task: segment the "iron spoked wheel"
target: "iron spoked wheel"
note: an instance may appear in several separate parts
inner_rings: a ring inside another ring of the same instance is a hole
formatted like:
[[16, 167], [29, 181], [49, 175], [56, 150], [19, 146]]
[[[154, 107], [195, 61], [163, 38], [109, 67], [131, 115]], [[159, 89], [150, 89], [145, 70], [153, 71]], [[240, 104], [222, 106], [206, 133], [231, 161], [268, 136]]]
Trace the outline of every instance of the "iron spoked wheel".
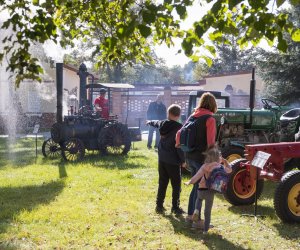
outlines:
[[45, 157], [52, 158], [59, 158], [57, 157], [61, 156], [61, 148], [59, 144], [54, 142], [51, 138], [49, 139], [44, 141], [42, 147], [42, 152], [44, 156]]
[[85, 147], [83, 143], [80, 139], [74, 138], [72, 138], [63, 143], [62, 154], [63, 158], [67, 161], [73, 161], [71, 162], [80, 161], [84, 158], [85, 152]]
[[114, 155], [123, 154], [127, 154], [129, 151], [131, 146], [131, 142], [130, 135], [128, 128], [124, 125], [119, 123], [115, 123], [107, 126], [102, 129], [99, 134], [98, 138], [98, 142], [99, 148], [102, 154], [116, 154]]
[[286, 173], [281, 179], [281, 181], [275, 190], [274, 203], [275, 210], [277, 215], [282, 221], [290, 223], [293, 222], [300, 222], [300, 170], [295, 170]]
[[234, 146], [230, 146], [222, 148], [222, 155], [228, 162], [232, 162], [238, 159], [240, 159], [244, 157], [244, 149], [240, 147]]
[[255, 202], [255, 192], [257, 192], [257, 199], [259, 198], [263, 190], [264, 182], [263, 180], [258, 180], [258, 185], [256, 188], [256, 180], [250, 177], [250, 172], [246, 170], [246, 167], [240, 167], [240, 162], [247, 162], [247, 159], [237, 159], [231, 163], [232, 165], [232, 172], [230, 176], [226, 192], [223, 194], [226, 200], [233, 205], [249, 205]]

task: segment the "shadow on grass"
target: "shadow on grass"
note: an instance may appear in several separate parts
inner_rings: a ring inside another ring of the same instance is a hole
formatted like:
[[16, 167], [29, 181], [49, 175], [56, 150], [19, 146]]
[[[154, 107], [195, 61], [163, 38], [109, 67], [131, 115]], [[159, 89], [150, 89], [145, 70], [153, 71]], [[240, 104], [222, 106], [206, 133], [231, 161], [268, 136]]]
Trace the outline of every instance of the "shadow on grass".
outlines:
[[271, 199], [273, 200], [275, 192], [276, 186], [277, 188], [278, 183], [272, 181], [266, 180], [264, 182], [264, 186], [263, 191], [260, 198], [258, 199], [260, 200], [267, 199]]
[[299, 233], [300, 229], [300, 224], [295, 223], [289, 224], [285, 223], [281, 222], [283, 223], [278, 223], [274, 225], [276, 229], [277, 229], [279, 234], [283, 237], [287, 239], [294, 239], [292, 240], [298, 239], [298, 243], [300, 241], [300, 237]]
[[60, 162], [58, 165], [59, 175], [60, 178], [64, 178], [68, 176], [66, 171], [65, 164], [64, 162]]
[[[80, 162], [77, 163], [75, 162], [71, 164], [80, 164], [85, 163], [90, 164], [96, 167], [99, 167], [107, 169], [126, 169], [141, 168], [146, 166], [142, 164], [139, 164], [139, 160], [142, 160], [148, 158], [144, 156], [120, 155], [107, 155], [93, 154], [89, 154], [85, 156], [85, 158]], [[128, 161], [131, 160], [134, 159], [134, 161]]]
[[[260, 197], [258, 198], [257, 203], [257, 209], [256, 211], [257, 215], [262, 215], [263, 217], [276, 218], [275, 210], [273, 206], [272, 207], [268, 206], [261, 205], [260, 202], [267, 200], [271, 201], [271, 204], [273, 204], [273, 201], [275, 190], [277, 183], [270, 181], [265, 181], [264, 184], [264, 188], [262, 193]], [[255, 215], [255, 205], [254, 203], [250, 205], [238, 206], [233, 206], [229, 207], [229, 210], [234, 213], [242, 215], [243, 214]], [[223, 196], [219, 195], [219, 199], [220, 198], [224, 200], [226, 199]]]
[[42, 204], [48, 204], [55, 199], [56, 196], [58, 196], [65, 186], [64, 181], [60, 180], [58, 181], [54, 181], [49, 183], [45, 183], [40, 185], [36, 185], [17, 187], [8, 187], [0, 188], [0, 233], [4, 233], [11, 224], [16, 220], [16, 216], [21, 212], [25, 210], [30, 211]]
[[[35, 139], [31, 138], [27, 138], [15, 139], [15, 141], [11, 142], [10, 143], [8, 138], [0, 138], [0, 164], [1, 166], [8, 165], [10, 164], [15, 166], [16, 167], [22, 167], [26, 165], [34, 164], [36, 160], [36, 148]], [[39, 138], [37, 146], [38, 154], [40, 154], [42, 142]]]
[[[230, 212], [232, 212], [241, 216], [245, 216], [249, 215], [249, 217], [250, 217], [255, 214], [255, 210], [254, 212], [255, 207], [254, 204], [253, 205], [243, 206], [232, 206], [228, 208]], [[258, 204], [257, 206], [256, 215], [261, 216], [264, 218], [266, 217], [275, 218], [275, 210], [272, 208], [268, 206], [263, 206]]]
[[60, 157], [52, 158], [43, 157], [39, 162], [43, 163], [44, 164], [51, 164], [53, 166], [58, 167], [59, 177], [59, 178], [63, 178], [68, 177], [65, 165], [68, 163]]
[[191, 229], [191, 228], [190, 224], [186, 223], [183, 217], [182, 216], [178, 217], [174, 217], [173, 215], [162, 215], [170, 221], [174, 229], [174, 232], [178, 234], [182, 234], [195, 240], [199, 240], [210, 249], [233, 249], [242, 250], [246, 249], [229, 241], [225, 239], [221, 235], [214, 233], [210, 233], [206, 235], [203, 235], [201, 230], [197, 230]]
[[[272, 207], [257, 205], [256, 216], [258, 220], [260, 223], [265, 224], [266, 228], [271, 226], [266, 224], [269, 224], [263, 220], [267, 218], [274, 220], [276, 220], [277, 223], [274, 224], [274, 226], [278, 231], [279, 235], [287, 239], [299, 239], [300, 241], [299, 229], [300, 231], [300, 224], [294, 223], [290, 224], [286, 223], [280, 221], [279, 223], [277, 222], [279, 219], [276, 214], [275, 209]], [[247, 218], [248, 216], [249, 220], [255, 220], [255, 216], [254, 205], [249, 205], [251, 206], [235, 206], [229, 207], [229, 211], [234, 212], [232, 213], [240, 214], [241, 217]]]
[[[65, 165], [72, 166], [76, 167], [78, 165], [89, 164], [95, 167], [109, 169], [132, 169], [145, 167], [145, 161], [143, 164], [139, 164], [138, 161], [148, 158], [144, 156], [112, 155], [108, 155], [104, 156], [98, 153], [98, 151], [90, 151], [86, 153], [84, 159], [80, 161], [75, 161], [73, 162], [69, 161], [65, 161], [62, 157], [58, 157], [53, 159], [47, 158], [42, 157], [41, 163], [46, 164], [57, 165], [59, 169], [59, 174], [60, 178], [68, 177], [67, 176]], [[131, 160], [134, 159], [134, 161]]]

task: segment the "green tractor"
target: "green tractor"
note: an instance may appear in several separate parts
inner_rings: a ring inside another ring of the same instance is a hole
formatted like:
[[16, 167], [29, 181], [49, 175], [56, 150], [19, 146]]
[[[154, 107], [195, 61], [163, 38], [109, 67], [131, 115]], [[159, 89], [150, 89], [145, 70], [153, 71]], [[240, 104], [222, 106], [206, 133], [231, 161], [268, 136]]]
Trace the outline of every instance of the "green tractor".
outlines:
[[[218, 104], [218, 110], [214, 117], [216, 118], [218, 131], [217, 134], [217, 140], [224, 157], [231, 162], [237, 159], [244, 157], [244, 146], [250, 144], [267, 143], [295, 141], [295, 135], [299, 132], [300, 120], [300, 109], [292, 109], [282, 106], [271, 100], [265, 98], [261, 99], [264, 109], [244, 109], [230, 108], [230, 96], [225, 92], [209, 91], [211, 93], [215, 96]], [[189, 106], [188, 115], [191, 114], [203, 93], [208, 92], [208, 91], [192, 91], [189, 96]]]

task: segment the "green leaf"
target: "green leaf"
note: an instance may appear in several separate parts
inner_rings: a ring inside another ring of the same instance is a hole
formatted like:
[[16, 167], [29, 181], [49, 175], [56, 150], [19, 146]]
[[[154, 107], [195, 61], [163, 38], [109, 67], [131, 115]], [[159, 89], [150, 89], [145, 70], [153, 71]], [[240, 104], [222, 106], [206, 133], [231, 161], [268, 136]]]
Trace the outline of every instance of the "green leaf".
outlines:
[[138, 25], [138, 28], [141, 34], [144, 38], [148, 38], [146, 37], [150, 36], [151, 32], [151, 28], [147, 26], [143, 25]]
[[281, 51], [286, 52], [288, 47], [286, 40], [284, 40], [281, 32], [279, 33], [278, 34], [278, 41], [277, 48]]
[[229, 0], [228, 3], [229, 9], [231, 10], [242, 1], [240, 0]]
[[39, 4], [39, 0], [32, 0], [33, 5], [38, 6]]
[[220, 10], [222, 7], [222, 0], [217, 0], [216, 4], [215, 2], [211, 9], [211, 12], [216, 15]]
[[185, 53], [185, 55], [190, 56], [194, 53], [192, 53], [193, 45], [190, 40], [191, 39], [184, 39], [182, 43], [181, 44], [183, 49]]
[[196, 55], [192, 55], [191, 57], [190, 55], [190, 59], [194, 62], [198, 62], [200, 58], [200, 57]]
[[157, 6], [155, 4], [151, 3], [151, 4], [146, 5], [147, 9], [151, 11], [152, 13], [157, 11]]
[[276, 0], [277, 7], [280, 7], [285, 1], [286, 0]]
[[123, 38], [124, 36], [124, 31], [125, 33], [124, 27], [125, 26], [121, 25], [117, 28], [117, 35], [119, 38]]
[[181, 19], [184, 19], [185, 18], [187, 13], [186, 8], [185, 6], [180, 5], [176, 5], [176, 10]]
[[266, 5], [269, 1], [260, 1], [254, 0], [250, 0], [248, 1], [250, 6], [254, 9], [257, 10], [265, 7]]
[[38, 66], [37, 68], [39, 73], [41, 74], [45, 72], [44, 71], [42, 67]]
[[266, 26], [265, 22], [261, 19], [259, 21], [255, 22], [254, 23], [254, 27], [256, 30], [264, 32], [265, 30], [265, 26]]
[[300, 42], [300, 29], [298, 29], [292, 32], [292, 40], [296, 42]]
[[209, 36], [210, 40], [214, 41], [215, 40], [219, 40], [217, 39], [222, 38], [222, 33], [219, 31], [214, 31], [214, 32], [209, 34]]
[[146, 10], [142, 12], [143, 21], [148, 24], [150, 24], [154, 22], [155, 22], [156, 17], [157, 16], [153, 14], [153, 13]]
[[213, 62], [212, 59], [207, 56], [202, 56], [202, 57], [206, 62], [206, 64], [210, 67], [211, 67]]
[[206, 45], [205, 47], [214, 57], [216, 52], [216, 51], [214, 46], [208, 45]]
[[300, 0], [290, 0], [289, 2], [294, 6], [298, 5], [299, 3], [300, 5]]
[[201, 38], [203, 36], [204, 32], [204, 31], [203, 27], [198, 24], [197, 24], [195, 28], [195, 32], [198, 37]]
[[271, 41], [273, 41], [275, 37], [274, 31], [271, 29], [270, 29], [266, 31], [265, 36]]

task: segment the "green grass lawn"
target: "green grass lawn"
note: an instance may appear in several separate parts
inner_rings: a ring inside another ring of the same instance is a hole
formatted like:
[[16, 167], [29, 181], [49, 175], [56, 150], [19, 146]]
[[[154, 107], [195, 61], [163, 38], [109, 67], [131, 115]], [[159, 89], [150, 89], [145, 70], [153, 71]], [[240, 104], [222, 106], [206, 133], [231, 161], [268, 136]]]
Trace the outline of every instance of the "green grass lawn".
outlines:
[[[22, 139], [10, 147], [10, 154], [7, 147], [6, 139], [0, 139], [0, 249], [300, 249], [300, 224], [284, 224], [277, 218], [273, 206], [273, 197], [276, 183], [267, 182], [262, 196], [258, 202], [258, 213], [266, 216], [256, 221], [253, 217], [242, 216], [243, 212], [253, 214], [253, 206], [233, 207], [220, 196], [216, 196], [212, 214], [212, 223], [215, 227], [204, 237], [199, 230], [193, 230], [185, 224], [183, 217], [176, 217], [170, 213], [171, 207], [171, 189], [169, 186], [165, 205], [168, 210], [165, 215], [156, 215], [155, 210], [155, 200], [157, 188], [157, 153], [152, 150], [147, 150], [145, 142], [134, 143], [134, 147], [127, 156], [108, 156], [102, 157], [96, 153], [88, 153], [82, 163], [67, 163], [60, 159], [52, 160], [43, 158], [40, 150], [42, 141], [39, 141], [39, 156], [35, 159], [35, 139]], [[181, 205], [186, 210], [188, 197], [191, 187], [182, 186]]]

